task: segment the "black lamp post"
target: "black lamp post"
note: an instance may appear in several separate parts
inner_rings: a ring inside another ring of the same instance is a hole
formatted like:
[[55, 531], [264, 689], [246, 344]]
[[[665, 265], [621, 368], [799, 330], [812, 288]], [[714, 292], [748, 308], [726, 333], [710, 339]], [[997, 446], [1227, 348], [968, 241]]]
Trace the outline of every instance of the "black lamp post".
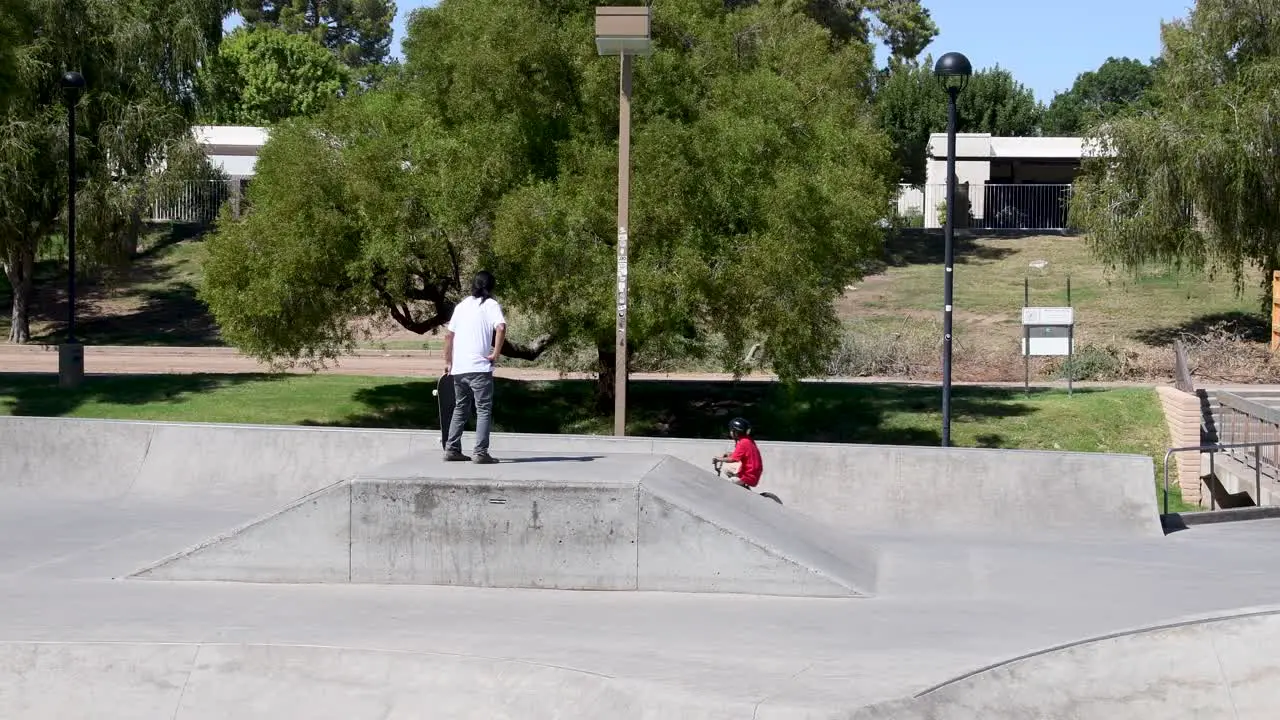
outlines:
[[956, 169], [957, 98], [972, 74], [972, 64], [962, 53], [949, 52], [940, 57], [936, 63], [934, 73], [942, 82], [948, 94], [948, 127], [946, 217], [944, 233], [945, 250], [944, 293], [944, 338], [942, 362], [943, 421], [942, 430], [942, 447], [950, 447], [951, 373], [952, 358], [954, 247]]
[[64, 387], [74, 387], [82, 381], [84, 371], [83, 348], [78, 342], [75, 335], [76, 281], [76, 136], [76, 107], [80, 94], [86, 84], [82, 73], [69, 70], [60, 78], [67, 106], [68, 157], [67, 243], [68, 247], [68, 295], [67, 336], [59, 351], [59, 372], [60, 384]]

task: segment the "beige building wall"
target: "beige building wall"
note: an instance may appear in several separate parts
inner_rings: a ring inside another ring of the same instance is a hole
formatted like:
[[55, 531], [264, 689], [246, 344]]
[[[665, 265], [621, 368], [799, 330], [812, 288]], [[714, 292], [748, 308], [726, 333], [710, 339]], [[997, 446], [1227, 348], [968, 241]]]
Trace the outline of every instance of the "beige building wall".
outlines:
[[[964, 227], [967, 214], [981, 218], [985, 186], [990, 181], [991, 169], [991, 136], [987, 134], [973, 134], [957, 133], [956, 172], [958, 205], [957, 226]], [[931, 138], [926, 169], [925, 204], [925, 228], [943, 228], [943, 223], [939, 222], [942, 207], [946, 200], [947, 140], [945, 134], [935, 134]]]

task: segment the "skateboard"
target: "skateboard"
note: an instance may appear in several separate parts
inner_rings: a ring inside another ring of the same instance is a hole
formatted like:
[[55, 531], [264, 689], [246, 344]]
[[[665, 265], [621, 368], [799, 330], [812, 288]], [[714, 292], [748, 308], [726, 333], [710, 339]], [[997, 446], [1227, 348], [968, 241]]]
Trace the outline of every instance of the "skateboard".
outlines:
[[432, 393], [437, 397], [438, 405], [438, 414], [441, 431], [441, 444], [442, 450], [446, 449], [448, 435], [456, 401], [455, 389], [452, 377], [448, 374], [444, 374], [438, 379], [436, 388]]

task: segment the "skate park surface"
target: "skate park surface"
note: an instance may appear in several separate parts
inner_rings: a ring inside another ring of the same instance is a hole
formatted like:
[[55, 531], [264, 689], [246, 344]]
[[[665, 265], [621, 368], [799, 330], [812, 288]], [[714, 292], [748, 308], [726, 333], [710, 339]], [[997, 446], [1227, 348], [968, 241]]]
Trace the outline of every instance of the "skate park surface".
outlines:
[[1280, 582], [1280, 521], [1269, 519], [1197, 525], [1165, 535], [1158, 515], [1150, 458], [1117, 455], [762, 442], [766, 489], [781, 495], [783, 507], [726, 483], [708, 471], [726, 441], [495, 434], [496, 467], [440, 463], [438, 433], [0, 417], [0, 717], [9, 718], [801, 718], [943, 718], [1270, 717], [1280, 694]]

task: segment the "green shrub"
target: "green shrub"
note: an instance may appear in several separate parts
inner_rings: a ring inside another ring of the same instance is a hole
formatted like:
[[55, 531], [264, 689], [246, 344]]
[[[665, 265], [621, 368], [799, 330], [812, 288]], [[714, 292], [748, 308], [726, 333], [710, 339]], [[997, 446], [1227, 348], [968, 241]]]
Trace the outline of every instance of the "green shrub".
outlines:
[[1122, 360], [1119, 350], [1109, 345], [1103, 346], [1088, 344], [1074, 351], [1072, 356], [1063, 359], [1057, 373], [1057, 378], [1078, 381], [1115, 379], [1122, 369]]

